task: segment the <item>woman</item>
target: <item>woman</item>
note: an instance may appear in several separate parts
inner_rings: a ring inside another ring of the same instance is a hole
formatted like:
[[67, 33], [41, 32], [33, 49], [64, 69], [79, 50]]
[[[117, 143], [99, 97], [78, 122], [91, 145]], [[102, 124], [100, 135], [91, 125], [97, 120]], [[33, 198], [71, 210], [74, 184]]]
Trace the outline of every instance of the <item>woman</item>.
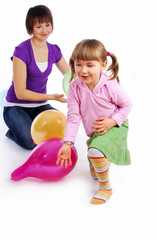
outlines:
[[66, 101], [63, 94], [47, 94], [46, 88], [48, 77], [51, 73], [53, 64], [57, 66], [60, 71], [64, 74], [69, 70], [69, 67], [62, 55], [60, 48], [56, 45], [51, 44], [46, 41], [52, 32], [53, 30], [53, 20], [51, 12], [46, 6], [40, 5], [29, 9], [26, 18], [26, 27], [28, 34], [33, 36], [31, 38], [23, 42], [16, 47], [12, 58], [13, 62], [13, 80], [6, 97], [6, 101], [4, 107], [4, 120], [9, 129], [6, 135], [8, 137], [25, 149], [32, 149], [36, 146], [33, 142], [30, 132], [31, 125], [34, 118], [41, 112], [50, 109], [55, 109], [45, 101], [49, 100], [56, 100], [64, 103]]

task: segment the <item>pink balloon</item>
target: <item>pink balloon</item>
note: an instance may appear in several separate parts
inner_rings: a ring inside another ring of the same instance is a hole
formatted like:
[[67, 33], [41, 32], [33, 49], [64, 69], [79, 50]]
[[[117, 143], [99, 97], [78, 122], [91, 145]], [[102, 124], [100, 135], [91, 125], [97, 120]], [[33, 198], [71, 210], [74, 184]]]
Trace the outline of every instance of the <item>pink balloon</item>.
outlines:
[[72, 166], [70, 166], [69, 162], [67, 168], [63, 167], [62, 169], [59, 164], [57, 167], [56, 162], [59, 150], [62, 145], [61, 140], [63, 139], [49, 139], [45, 141], [36, 146], [33, 150], [27, 161], [21, 166], [14, 171], [11, 175], [11, 180], [17, 181], [23, 179], [27, 177], [32, 177], [42, 179], [48, 181], [54, 181], [59, 179], [65, 176], [71, 172], [75, 165], [78, 157], [76, 149], [74, 146], [71, 149], [71, 154]]

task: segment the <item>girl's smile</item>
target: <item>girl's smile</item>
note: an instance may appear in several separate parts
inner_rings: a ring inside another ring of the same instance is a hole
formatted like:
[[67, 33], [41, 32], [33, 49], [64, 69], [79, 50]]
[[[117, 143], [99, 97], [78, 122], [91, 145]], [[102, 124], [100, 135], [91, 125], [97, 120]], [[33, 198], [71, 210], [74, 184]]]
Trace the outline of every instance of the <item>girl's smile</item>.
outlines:
[[101, 71], [103, 71], [105, 68], [107, 64], [107, 62], [102, 63], [102, 64], [95, 60], [86, 61], [82, 60], [76, 60], [75, 63], [75, 72], [76, 74], [80, 79], [83, 82], [88, 86], [90, 90], [94, 90], [93, 89], [100, 79]]
[[88, 79], [88, 76], [82, 76], [83, 79]]

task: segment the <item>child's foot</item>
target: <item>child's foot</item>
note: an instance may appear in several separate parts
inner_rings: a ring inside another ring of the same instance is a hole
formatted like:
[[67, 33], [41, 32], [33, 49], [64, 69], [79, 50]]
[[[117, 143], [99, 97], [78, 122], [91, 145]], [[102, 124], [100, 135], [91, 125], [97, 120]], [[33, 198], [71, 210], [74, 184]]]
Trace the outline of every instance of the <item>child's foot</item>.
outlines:
[[109, 190], [105, 189], [107, 190], [103, 189], [104, 190], [100, 189], [96, 195], [91, 199], [90, 203], [93, 204], [102, 204], [106, 202], [110, 197], [112, 194], [112, 189]]
[[98, 180], [95, 170], [95, 169], [90, 167], [90, 172], [92, 177], [96, 180]]

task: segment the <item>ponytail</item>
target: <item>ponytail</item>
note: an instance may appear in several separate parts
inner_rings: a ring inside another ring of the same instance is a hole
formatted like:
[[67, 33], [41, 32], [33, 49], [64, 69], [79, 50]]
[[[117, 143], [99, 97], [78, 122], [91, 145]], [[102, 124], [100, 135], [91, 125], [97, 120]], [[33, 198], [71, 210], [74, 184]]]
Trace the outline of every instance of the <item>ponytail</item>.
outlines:
[[74, 60], [71, 58], [70, 57], [69, 63], [71, 70], [71, 77], [69, 81], [69, 83], [73, 81], [72, 80], [76, 78], [76, 76], [74, 66]]
[[107, 70], [107, 71], [111, 71], [110, 79], [112, 80], [113, 79], [117, 79], [117, 82], [121, 82], [119, 80], [118, 73], [119, 69], [119, 65], [116, 57], [113, 53], [110, 53], [109, 57], [110, 56], [112, 60], [112, 62], [108, 69]]

